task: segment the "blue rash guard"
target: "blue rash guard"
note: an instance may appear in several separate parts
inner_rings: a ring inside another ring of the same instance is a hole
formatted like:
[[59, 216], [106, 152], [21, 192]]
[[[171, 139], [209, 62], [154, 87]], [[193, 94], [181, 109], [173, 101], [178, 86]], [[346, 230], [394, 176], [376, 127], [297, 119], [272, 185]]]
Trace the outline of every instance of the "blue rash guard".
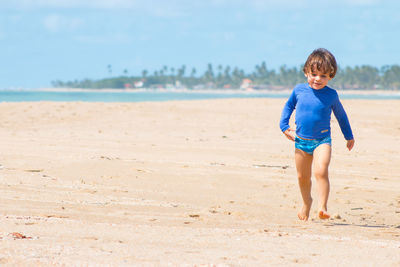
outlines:
[[297, 136], [307, 139], [321, 139], [331, 136], [331, 131], [330, 124], [332, 110], [339, 123], [342, 132], [346, 140], [352, 140], [353, 136], [350, 124], [348, 118], [344, 109], [335, 90], [327, 86], [318, 90], [313, 89], [307, 84], [299, 84], [294, 89], [283, 109], [280, 121], [280, 128], [283, 132], [290, 128], [289, 124], [289, 120], [294, 110], [296, 109], [295, 123], [296, 123], [296, 132]]

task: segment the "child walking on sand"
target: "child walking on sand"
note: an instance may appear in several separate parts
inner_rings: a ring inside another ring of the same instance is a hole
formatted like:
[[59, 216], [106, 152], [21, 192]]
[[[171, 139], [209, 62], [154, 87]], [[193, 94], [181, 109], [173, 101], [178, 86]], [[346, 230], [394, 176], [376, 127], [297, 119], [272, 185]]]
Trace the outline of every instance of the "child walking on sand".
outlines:
[[[347, 147], [349, 151], [353, 148], [355, 142], [353, 136], [350, 124], [348, 118], [344, 109], [335, 90], [327, 86], [328, 82], [335, 76], [337, 69], [337, 64], [334, 56], [326, 49], [320, 48], [313, 51], [309, 56], [304, 66], [303, 71], [307, 79], [307, 83], [297, 85], [290, 96], [283, 109], [280, 121], [280, 128], [284, 135], [290, 140], [295, 142], [295, 160], [299, 186], [303, 202], [303, 206], [298, 213], [299, 220], [308, 221], [312, 203], [311, 190], [311, 175], [313, 171], [316, 180], [319, 199], [318, 210], [318, 216], [322, 219], [328, 219], [330, 216], [327, 211], [327, 205], [330, 188], [328, 173], [328, 169], [331, 157], [331, 130], [330, 126], [331, 114], [333, 112], [338, 121], [342, 132], [347, 142]], [[295, 120], [296, 130], [292, 129], [289, 124], [289, 120], [292, 114], [296, 108]]]

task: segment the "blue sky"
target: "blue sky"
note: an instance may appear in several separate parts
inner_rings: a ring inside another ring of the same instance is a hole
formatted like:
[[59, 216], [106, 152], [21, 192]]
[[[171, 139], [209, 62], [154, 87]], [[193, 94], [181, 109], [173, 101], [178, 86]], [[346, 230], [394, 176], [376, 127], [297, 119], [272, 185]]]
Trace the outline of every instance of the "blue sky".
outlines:
[[0, 88], [32, 88], [49, 87], [53, 80], [97, 79], [111, 76], [106, 67], [111, 64], [113, 76], [122, 75], [125, 68], [129, 75], [140, 75], [144, 68], [151, 73], [165, 66], [177, 68], [185, 64], [189, 70], [194, 66], [198, 72], [203, 72], [208, 64], [238, 66], [248, 72], [252, 71], [255, 65], [265, 61], [268, 68], [276, 69], [285, 64], [290, 67], [302, 65], [313, 48], [324, 47], [334, 52], [340, 67], [366, 64], [378, 67], [385, 65], [400, 64], [400, 0], [358, 0], [315, 1], [307, 0], [117, 0], [12, 0], [0, 2]]

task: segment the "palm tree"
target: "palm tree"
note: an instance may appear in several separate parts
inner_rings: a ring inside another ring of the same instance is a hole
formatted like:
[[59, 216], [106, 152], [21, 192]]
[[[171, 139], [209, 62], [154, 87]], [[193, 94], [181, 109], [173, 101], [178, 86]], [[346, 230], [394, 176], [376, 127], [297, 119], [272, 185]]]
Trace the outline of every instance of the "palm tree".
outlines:
[[196, 74], [197, 73], [196, 68], [193, 67], [191, 73], [191, 77], [194, 77]]
[[218, 75], [222, 75], [222, 73], [223, 67], [220, 63], [217, 68], [218, 70]]
[[148, 73], [148, 71], [147, 70], [143, 70], [142, 73], [142, 77], [145, 78], [146, 78], [146, 77]]
[[181, 65], [183, 66], [179, 69], [178, 70], [178, 78], [182, 78], [184, 75], [186, 70], [186, 66], [185, 65]]

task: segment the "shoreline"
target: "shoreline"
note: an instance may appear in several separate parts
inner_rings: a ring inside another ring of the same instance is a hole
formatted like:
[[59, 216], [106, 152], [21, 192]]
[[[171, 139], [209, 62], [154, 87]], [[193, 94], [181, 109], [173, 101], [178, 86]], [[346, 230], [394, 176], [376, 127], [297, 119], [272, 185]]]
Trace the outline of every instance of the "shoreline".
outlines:
[[[199, 90], [185, 89], [117, 89], [110, 88], [100, 89], [72, 88], [39, 88], [35, 89], [0, 89], [0, 92], [73, 92], [96, 93], [165, 93], [182, 93], [205, 94], [246, 94], [250, 95], [261, 94], [290, 94], [292, 91], [292, 89], [285, 89], [281, 90], [269, 89], [258, 90], [254, 89], [249, 90], [235, 89], [201, 89]], [[366, 90], [360, 89], [356, 90], [352, 89], [353, 90], [335, 89], [339, 94], [346, 95], [377, 95], [400, 96], [400, 90]]]

